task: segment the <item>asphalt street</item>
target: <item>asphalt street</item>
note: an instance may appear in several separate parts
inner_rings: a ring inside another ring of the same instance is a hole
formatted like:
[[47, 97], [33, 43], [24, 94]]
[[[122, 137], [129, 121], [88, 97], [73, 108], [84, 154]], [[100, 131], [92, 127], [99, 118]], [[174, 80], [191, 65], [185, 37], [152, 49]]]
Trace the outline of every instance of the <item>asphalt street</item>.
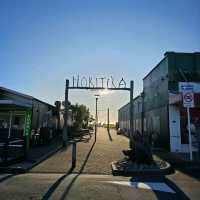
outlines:
[[[59, 151], [52, 156], [35, 167], [28, 173], [22, 174], [0, 174], [0, 200], [49, 200], [58, 200], [108, 200], [112, 199], [119, 200], [145, 199], [149, 200], [158, 199], [166, 200], [175, 199], [198, 199], [200, 194], [199, 191], [200, 184], [198, 179], [178, 171], [172, 175], [166, 176], [168, 182], [162, 177], [150, 177], [146, 178], [142, 177], [132, 177], [112, 176], [110, 163], [123, 157], [121, 150], [128, 148], [128, 140], [126, 137], [118, 135], [113, 130], [109, 136], [106, 130], [107, 129], [99, 128], [96, 143], [94, 143], [94, 138], [84, 137], [77, 145], [77, 165], [73, 171], [70, 171], [71, 161], [71, 147]], [[177, 187], [173, 187], [169, 182], [177, 185], [179, 189]]]
[[1, 184], [0, 190], [1, 194], [0, 199], [24, 200], [31, 199], [31, 200], [48, 199], [58, 199], [62, 200], [66, 199], [71, 200], [87, 200], [91, 199], [102, 200], [107, 200], [114, 199], [118, 200], [141, 199], [145, 199], [149, 200], [154, 199], [179, 199], [176, 194], [174, 190], [164, 183], [160, 182], [152, 182], [134, 181], [134, 178], [128, 177], [114, 177], [111, 175], [90, 175], [68, 174], [70, 175], [63, 174], [35, 173], [37, 174], [30, 173], [25, 174], [17, 175], [7, 175], [7, 178], [3, 177], [0, 184]]

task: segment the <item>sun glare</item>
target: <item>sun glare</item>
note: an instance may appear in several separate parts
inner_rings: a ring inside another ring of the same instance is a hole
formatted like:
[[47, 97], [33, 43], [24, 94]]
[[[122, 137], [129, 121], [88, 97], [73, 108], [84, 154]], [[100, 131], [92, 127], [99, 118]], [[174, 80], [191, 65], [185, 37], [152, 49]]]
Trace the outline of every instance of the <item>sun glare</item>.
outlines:
[[112, 93], [114, 91], [107, 90], [109, 89], [105, 89], [103, 90], [102, 90], [98, 93], [101, 95], [107, 95]]

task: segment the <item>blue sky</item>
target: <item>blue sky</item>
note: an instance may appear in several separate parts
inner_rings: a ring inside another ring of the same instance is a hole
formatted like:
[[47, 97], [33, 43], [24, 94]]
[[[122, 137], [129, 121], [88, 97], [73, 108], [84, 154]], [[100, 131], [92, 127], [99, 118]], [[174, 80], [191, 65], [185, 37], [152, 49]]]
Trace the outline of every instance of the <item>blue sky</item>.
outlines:
[[[1, 70], [0, 85], [6, 87], [26, 93], [51, 103], [58, 99], [63, 99], [65, 79], [78, 74], [86, 76], [100, 77], [104, 76], [108, 77], [112, 75], [119, 80], [122, 76], [128, 81], [135, 80], [135, 95], [139, 94], [142, 89], [142, 79], [163, 57], [164, 52], [169, 51], [174, 51], [189, 52], [200, 51], [200, 28], [199, 24], [200, 14], [200, 1], [196, 0], [121, 0], [74, 0], [70, 1], [66, 0], [45, 0], [17, 0], [0, 0], [0, 68]], [[111, 110], [111, 120], [115, 121], [117, 116], [116, 113], [117, 109], [128, 101], [128, 93], [125, 92], [121, 93], [114, 93], [100, 97], [99, 104], [101, 122], [105, 119], [105, 111], [109, 106]], [[70, 91], [70, 101], [87, 104], [93, 113], [94, 101], [93, 93], [84, 91]]]

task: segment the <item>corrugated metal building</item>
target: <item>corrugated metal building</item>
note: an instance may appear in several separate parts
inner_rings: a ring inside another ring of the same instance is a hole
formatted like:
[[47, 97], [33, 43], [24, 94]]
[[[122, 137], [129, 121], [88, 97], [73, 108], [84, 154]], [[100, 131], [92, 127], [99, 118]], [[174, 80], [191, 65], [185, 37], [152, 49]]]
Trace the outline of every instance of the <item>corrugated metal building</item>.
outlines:
[[[143, 78], [143, 92], [141, 97], [140, 95], [141, 108], [137, 113], [135, 109], [134, 116], [134, 127], [143, 133], [149, 135], [152, 139], [154, 147], [163, 148], [175, 152], [188, 152], [189, 150], [186, 117], [186, 109], [182, 105], [182, 98], [179, 92], [179, 82], [189, 81], [196, 85], [195, 94], [195, 108], [191, 109], [192, 120], [194, 121], [196, 127], [200, 132], [200, 91], [197, 89], [200, 88], [200, 52], [192, 53], [186, 53], [166, 52], [163, 59]], [[122, 107], [119, 111], [119, 127], [123, 129], [129, 129], [129, 126], [125, 126], [124, 124], [128, 124], [127, 120], [130, 118], [123, 118], [129, 110]], [[138, 98], [134, 98], [134, 107], [138, 105]], [[129, 109], [129, 103], [125, 106]]]
[[[130, 103], [129, 103], [125, 105], [118, 110], [118, 116], [119, 128], [128, 136], [130, 132]], [[138, 131], [142, 132], [142, 119], [141, 121], [142, 115], [142, 95], [138, 96], [133, 100], [134, 104], [134, 131], [138, 130]]]

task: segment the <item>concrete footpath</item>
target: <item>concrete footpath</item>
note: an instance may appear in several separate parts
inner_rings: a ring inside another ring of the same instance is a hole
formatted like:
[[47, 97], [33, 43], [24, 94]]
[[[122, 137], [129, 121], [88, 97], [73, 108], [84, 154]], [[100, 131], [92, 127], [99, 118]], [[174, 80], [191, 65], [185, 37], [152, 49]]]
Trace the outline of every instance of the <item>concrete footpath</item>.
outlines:
[[174, 174], [168, 175], [166, 176], [167, 182], [173, 184], [183, 192], [184, 192], [185, 196], [189, 198], [187, 199], [192, 199], [196, 200], [200, 199], [200, 174], [197, 172], [190, 173], [190, 175], [187, 174], [180, 171], [176, 170]]
[[60, 138], [54, 138], [54, 140], [49, 143], [45, 145], [38, 146], [30, 148], [27, 154], [27, 155], [26, 159], [21, 161], [14, 164], [9, 165], [4, 167], [5, 166], [1, 166], [0, 168], [0, 172], [9, 173], [22, 173], [26, 172], [30, 169], [38, 164], [52, 155], [60, 149], [62, 148], [62, 139]]
[[[106, 128], [98, 128], [97, 139], [96, 143], [94, 143], [94, 133], [91, 139], [89, 136], [85, 136], [81, 141], [77, 142], [77, 162], [76, 168], [72, 171], [75, 173], [99, 174], [112, 174], [111, 167], [111, 162], [118, 160], [123, 158], [122, 150], [127, 149], [129, 144], [127, 138], [121, 135], [117, 135], [115, 130], [111, 130], [109, 135]], [[44, 172], [47, 173], [66, 173], [71, 167], [71, 161], [72, 147], [71, 145], [66, 149], [61, 149], [56, 153], [48, 159], [43, 162], [32, 169], [31, 172], [35, 172], [40, 173]]]

